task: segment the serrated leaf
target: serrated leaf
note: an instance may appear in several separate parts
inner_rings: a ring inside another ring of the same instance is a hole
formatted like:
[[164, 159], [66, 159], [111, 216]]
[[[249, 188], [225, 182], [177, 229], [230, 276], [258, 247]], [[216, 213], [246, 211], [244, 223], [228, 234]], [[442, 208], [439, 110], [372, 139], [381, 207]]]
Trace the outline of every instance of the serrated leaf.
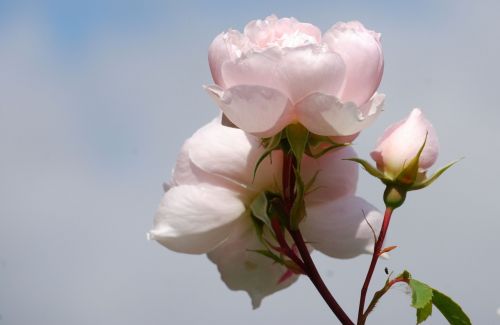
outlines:
[[433, 289], [427, 285], [417, 280], [410, 279], [408, 283], [412, 291], [412, 306], [417, 309], [425, 307], [428, 303], [432, 302], [433, 293]]
[[285, 130], [288, 142], [293, 153], [299, 165], [302, 159], [306, 146], [308, 142], [309, 132], [305, 127], [300, 124], [290, 124]]
[[362, 159], [358, 158], [348, 158], [346, 159], [342, 159], [345, 160], [356, 162], [360, 164], [367, 172], [373, 176], [378, 178], [382, 180], [382, 181], [386, 180], [386, 176], [375, 167], [373, 166], [368, 162]]
[[464, 312], [460, 306], [449, 297], [438, 291], [433, 288], [433, 297], [432, 301], [435, 307], [439, 309], [439, 310], [448, 321], [452, 325], [471, 325], [471, 322], [469, 318]]
[[420, 324], [426, 320], [432, 313], [432, 302], [429, 302], [428, 304], [421, 308], [417, 309], [416, 313], [417, 319], [417, 324]]
[[448, 169], [460, 161], [462, 159], [459, 159], [448, 164], [444, 167], [437, 171], [435, 174], [421, 182], [416, 184], [409, 188], [410, 191], [421, 189], [426, 187], [430, 185], [440, 176]]

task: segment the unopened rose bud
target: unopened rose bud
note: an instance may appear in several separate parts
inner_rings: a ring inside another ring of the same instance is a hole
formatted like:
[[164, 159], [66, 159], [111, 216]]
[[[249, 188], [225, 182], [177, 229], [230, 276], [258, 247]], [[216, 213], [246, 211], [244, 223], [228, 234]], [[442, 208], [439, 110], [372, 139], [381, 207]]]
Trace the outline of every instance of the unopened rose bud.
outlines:
[[377, 168], [389, 178], [394, 179], [398, 177], [405, 168], [409, 167], [410, 162], [415, 158], [425, 142], [425, 145], [418, 160], [418, 172], [423, 173], [434, 164], [437, 158], [439, 149], [436, 133], [432, 125], [424, 116], [421, 110], [417, 108], [413, 109], [409, 117], [392, 125], [387, 128], [378, 142], [377, 147], [371, 154], [377, 165]]

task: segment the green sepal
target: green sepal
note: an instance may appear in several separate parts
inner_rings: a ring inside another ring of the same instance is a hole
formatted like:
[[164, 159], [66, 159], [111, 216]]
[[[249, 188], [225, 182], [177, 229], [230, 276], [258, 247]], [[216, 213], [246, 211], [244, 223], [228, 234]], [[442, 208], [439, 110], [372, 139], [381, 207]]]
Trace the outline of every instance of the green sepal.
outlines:
[[260, 249], [256, 250], [248, 250], [248, 251], [257, 253], [271, 259], [275, 262], [281, 265], [285, 265], [286, 267], [286, 261], [282, 257], [275, 254], [269, 250], [263, 249]]
[[[307, 145], [305, 149], [305, 153], [309, 156], [316, 159], [321, 157], [325, 154], [334, 149], [341, 147], [348, 146], [350, 143], [337, 143], [332, 140], [327, 136], [321, 136], [313, 133], [309, 133], [309, 139]], [[328, 146], [317, 151], [317, 148], [323, 144], [328, 144]]]
[[385, 183], [390, 182], [390, 180], [386, 178], [386, 176], [380, 171], [375, 167], [371, 165], [368, 161], [358, 158], [345, 158], [347, 159], [342, 159], [345, 160], [352, 161], [358, 163], [370, 174], [375, 177], [380, 179], [381, 181]]
[[261, 192], [252, 202], [250, 205], [250, 208], [253, 216], [264, 223], [267, 226], [271, 229], [272, 229], [269, 216], [268, 214], [268, 210], [269, 206], [267, 197], [266, 192]]
[[321, 171], [322, 170], [317, 170], [313, 176], [305, 185], [304, 191], [305, 193], [309, 193], [309, 192], [316, 181], [318, 176]]
[[396, 183], [401, 185], [410, 186], [415, 183], [418, 175], [419, 167], [419, 160], [427, 141], [427, 133], [424, 140], [422, 145], [417, 153], [403, 169], [400, 173], [395, 180]]
[[433, 304], [442, 314], [448, 321], [452, 325], [471, 325], [471, 321], [467, 315], [464, 312], [460, 306], [449, 297], [445, 295], [437, 290], [433, 289]]
[[448, 164], [436, 172], [430, 177], [425, 179], [424, 180], [413, 185], [408, 189], [409, 191], [418, 190], [426, 187], [430, 185], [447, 170], [460, 161], [462, 159], [459, 159]]
[[428, 304], [421, 308], [417, 309], [416, 313], [417, 319], [417, 324], [420, 324], [425, 321], [428, 317], [432, 315], [432, 301], [429, 301]]
[[258, 168], [264, 159], [270, 155], [271, 155], [272, 151], [276, 150], [280, 145], [282, 137], [282, 132], [277, 133], [277, 134], [270, 138], [266, 138], [262, 140], [262, 144], [266, 150], [264, 152], [259, 158], [255, 166], [253, 173], [253, 180], [255, 180], [256, 175]]
[[305, 192], [305, 186], [300, 174], [299, 170], [294, 170], [296, 182], [295, 183], [296, 195], [290, 213], [290, 226], [292, 230], [297, 230], [300, 223], [304, 218], [306, 214], [304, 198]]
[[290, 148], [295, 157], [297, 161], [299, 166], [301, 161], [308, 142], [309, 136], [309, 132], [303, 125], [296, 123], [298, 124], [291, 124], [287, 126], [285, 130], [286, 134], [287, 140], [290, 146]]

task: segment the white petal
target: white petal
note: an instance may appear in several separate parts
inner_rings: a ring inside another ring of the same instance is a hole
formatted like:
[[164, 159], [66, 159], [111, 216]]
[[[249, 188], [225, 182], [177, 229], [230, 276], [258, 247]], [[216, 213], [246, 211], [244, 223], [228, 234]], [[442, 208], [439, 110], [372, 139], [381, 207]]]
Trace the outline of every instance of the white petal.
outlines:
[[305, 238], [314, 248], [329, 256], [337, 258], [351, 258], [364, 253], [369, 253], [367, 247], [373, 246], [374, 240], [374, 236], [370, 226], [371, 225], [377, 235], [380, 229], [383, 216], [378, 210], [362, 198], [351, 196], [346, 196], [337, 200], [316, 205], [312, 205], [307, 208], [307, 217], [301, 225], [301, 228]]
[[237, 86], [224, 90], [216, 85], [205, 87], [209, 94], [218, 105], [230, 121], [243, 130], [260, 137], [270, 137], [277, 133], [293, 121], [292, 109], [291, 104], [287, 97], [277, 90], [270, 88], [259, 86], [243, 85]]
[[370, 99], [379, 86], [382, 76], [384, 67], [382, 49], [380, 42], [380, 34], [374, 32], [366, 29], [360, 22], [353, 21], [346, 23], [336, 23], [323, 37], [323, 41], [328, 44], [331, 49], [340, 54], [346, 66], [345, 82], [340, 97], [344, 103], [348, 101], [361, 105]]
[[320, 93], [316, 93], [307, 97], [295, 106], [299, 121], [310, 131], [320, 135], [333, 136], [354, 134], [369, 126], [382, 110], [385, 96], [381, 94], [376, 94], [371, 100], [361, 107], [357, 107], [353, 102], [342, 103], [335, 97]]
[[238, 197], [237, 193], [227, 189], [206, 184], [199, 185], [182, 185], [171, 188], [165, 193], [155, 216], [154, 225], [150, 233], [150, 238], [155, 240], [172, 250], [184, 253], [198, 254], [205, 253], [213, 249], [228, 237], [235, 222], [245, 211], [245, 207]]
[[191, 184], [205, 182], [215, 185], [238, 190], [245, 196], [249, 196], [248, 190], [255, 192], [270, 188], [281, 179], [280, 169], [282, 156], [280, 152], [274, 152], [271, 159], [264, 160], [261, 164], [254, 179], [253, 174], [256, 163], [263, 153], [264, 149], [261, 144], [261, 140], [239, 129], [223, 126], [219, 118], [214, 120], [200, 129], [189, 139], [184, 144], [174, 172], [174, 180], [181, 179], [184, 184]]
[[358, 156], [352, 147], [343, 147], [330, 152], [317, 159], [312, 158], [305, 156], [303, 160], [301, 169], [303, 178], [305, 183], [312, 179], [316, 173], [318, 173], [315, 181], [305, 198], [307, 206], [315, 203], [331, 201], [346, 195], [352, 195], [355, 193], [358, 179], [358, 165], [354, 162], [342, 160], [348, 158], [354, 158]]
[[253, 307], [258, 308], [263, 298], [277, 291], [285, 288], [292, 284], [298, 277], [295, 275], [281, 283], [278, 283], [281, 277], [288, 269], [274, 262], [269, 258], [263, 256], [249, 250], [264, 249], [263, 245], [259, 241], [250, 220], [246, 219], [238, 223], [228, 240], [208, 254], [209, 259], [216, 264], [221, 275], [222, 279], [231, 290], [243, 290], [247, 292], [251, 298]]

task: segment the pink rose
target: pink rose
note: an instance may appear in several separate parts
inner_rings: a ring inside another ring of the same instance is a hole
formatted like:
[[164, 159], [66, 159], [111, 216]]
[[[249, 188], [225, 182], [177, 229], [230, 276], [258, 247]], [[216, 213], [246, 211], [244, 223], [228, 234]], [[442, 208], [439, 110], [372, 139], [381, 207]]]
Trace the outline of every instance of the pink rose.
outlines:
[[427, 134], [425, 146], [419, 160], [419, 171], [424, 172], [434, 164], [437, 158], [439, 150], [437, 135], [432, 125], [424, 116], [421, 110], [417, 108], [412, 110], [411, 114], [405, 119], [389, 126], [378, 141], [377, 148], [371, 153], [371, 157], [376, 161], [377, 168], [383, 172], [389, 177], [394, 178], [398, 176], [406, 164], [416, 156], [419, 150], [424, 143]]
[[369, 125], [382, 109], [384, 96], [375, 93], [380, 83], [383, 71], [383, 58], [379, 34], [366, 29], [360, 22], [337, 23], [322, 36], [319, 28], [307, 23], [302, 23], [293, 18], [278, 19], [275, 15], [262, 20], [252, 21], [246, 25], [243, 34], [235, 30], [229, 30], [218, 35], [209, 48], [209, 63], [215, 85], [207, 86], [206, 89], [230, 121], [245, 131], [261, 137], [269, 137], [275, 134], [291, 123], [299, 122], [312, 132], [320, 135], [333, 136], [347, 136], [357, 133]]
[[[207, 254], [210, 260], [216, 264], [222, 279], [230, 289], [247, 291], [255, 308], [259, 306], [263, 298], [290, 285], [297, 279], [297, 275], [281, 280], [288, 271], [286, 267], [254, 252], [266, 248], [260, 240], [251, 215], [251, 203], [262, 193], [269, 191], [279, 194], [281, 181], [282, 151], [273, 151], [271, 159], [264, 160], [253, 179], [253, 168], [265, 149], [261, 146], [261, 140], [238, 129], [225, 127], [216, 119], [200, 129], [184, 143], [171, 179], [167, 186], [154, 220], [154, 224], [149, 236], [171, 250], [193, 254]], [[314, 185], [305, 197], [307, 216], [299, 226], [310, 246], [329, 256], [339, 258], [351, 258], [366, 253], [373, 249], [373, 233], [367, 221], [377, 230], [381, 227], [382, 215], [370, 203], [355, 195], [359, 167], [343, 159], [357, 155], [351, 147], [345, 147], [327, 153], [318, 159], [304, 157], [301, 167], [302, 178], [309, 181], [319, 173]], [[267, 236], [266, 240], [276, 245], [272, 236]]]

